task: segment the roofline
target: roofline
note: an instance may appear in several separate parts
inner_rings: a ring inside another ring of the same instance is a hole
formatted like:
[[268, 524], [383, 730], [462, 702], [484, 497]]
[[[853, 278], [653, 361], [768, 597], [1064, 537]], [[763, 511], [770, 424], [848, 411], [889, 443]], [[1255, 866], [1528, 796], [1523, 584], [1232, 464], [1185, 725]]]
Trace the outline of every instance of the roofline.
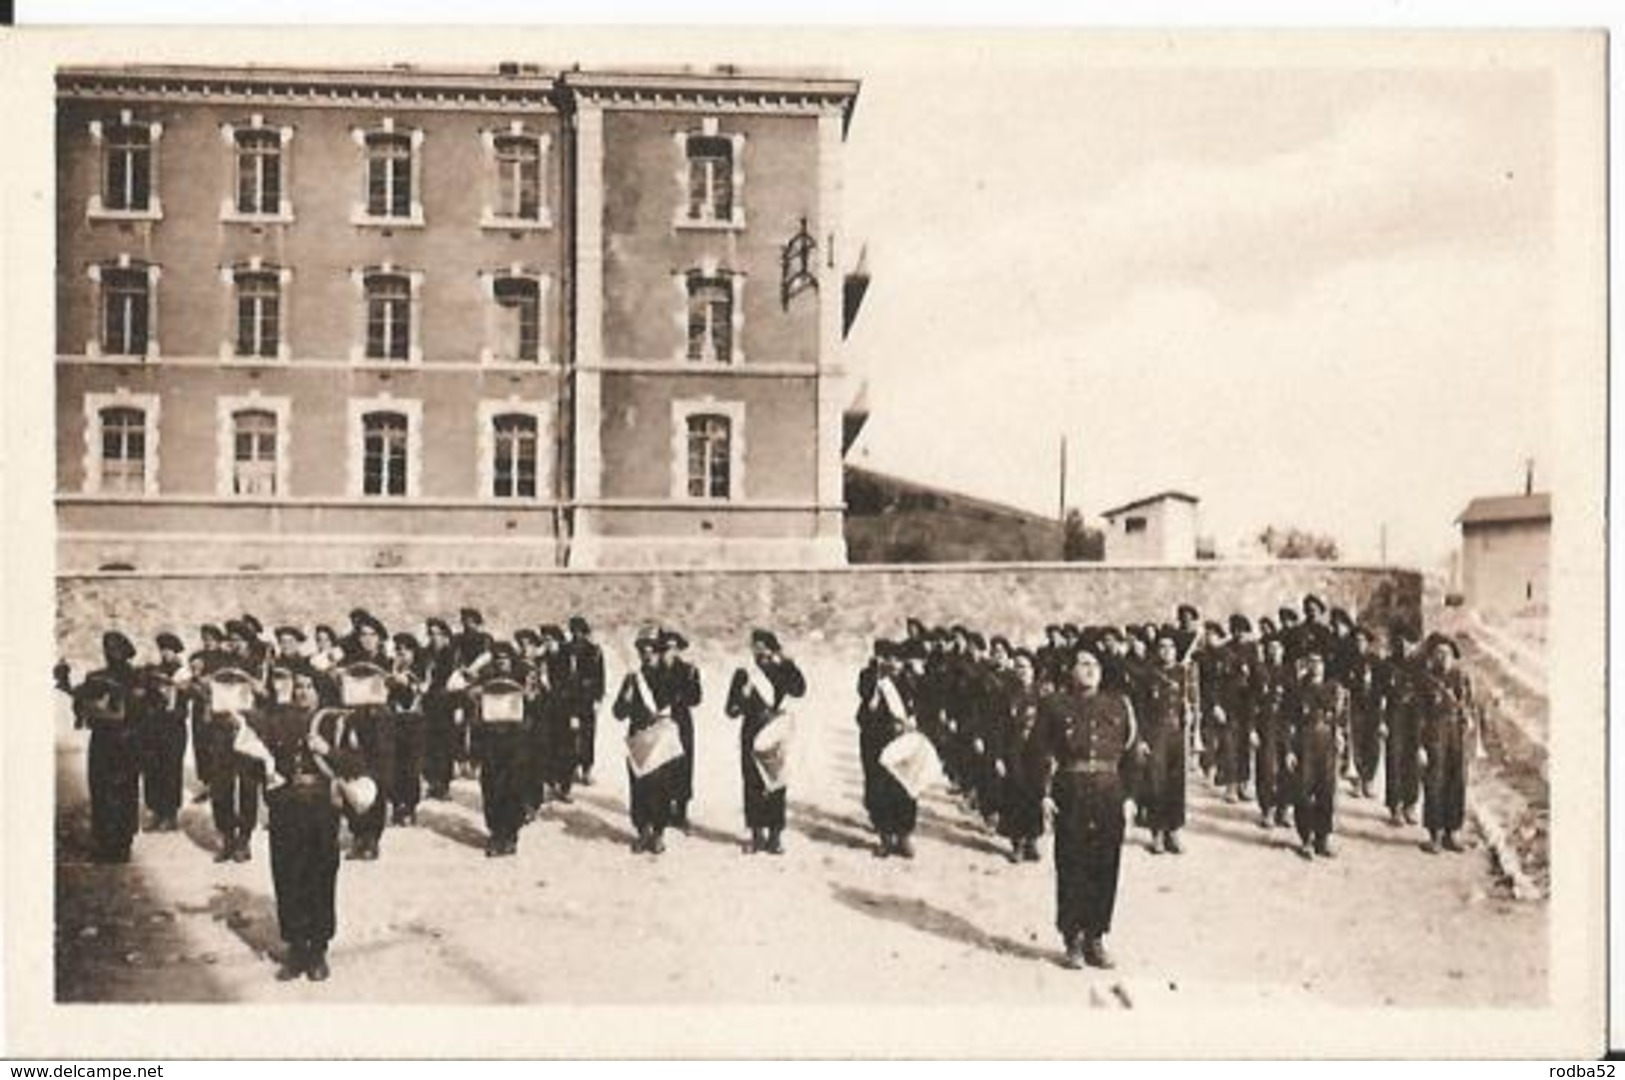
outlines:
[[1520, 524], [1551, 524], [1552, 516], [1549, 512], [1545, 514], [1529, 514], [1504, 517], [1491, 517], [1467, 519], [1464, 514], [1457, 517], [1456, 523], [1464, 529], [1490, 526]]
[[957, 500], [972, 508], [986, 510], [1021, 518], [1032, 524], [1048, 525], [1058, 529], [1062, 528], [1062, 523], [1043, 514], [931, 484], [846, 462], [845, 470]]
[[1114, 508], [1102, 511], [1100, 517], [1109, 518], [1125, 512], [1161, 501], [1178, 499], [1197, 506], [1200, 502], [1199, 498], [1177, 490], [1170, 490], [1141, 498]]

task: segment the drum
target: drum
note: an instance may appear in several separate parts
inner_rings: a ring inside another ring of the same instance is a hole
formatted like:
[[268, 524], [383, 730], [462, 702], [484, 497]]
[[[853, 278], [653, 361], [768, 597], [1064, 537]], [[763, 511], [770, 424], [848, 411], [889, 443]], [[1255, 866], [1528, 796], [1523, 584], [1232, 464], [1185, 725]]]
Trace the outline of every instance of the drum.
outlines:
[[914, 799], [942, 779], [940, 760], [930, 740], [917, 731], [908, 731], [893, 739], [882, 751], [879, 758], [880, 763]]
[[641, 778], [650, 774], [684, 755], [679, 733], [675, 723], [667, 718], [662, 718], [651, 725], [629, 735], [626, 740], [628, 764], [635, 776]]

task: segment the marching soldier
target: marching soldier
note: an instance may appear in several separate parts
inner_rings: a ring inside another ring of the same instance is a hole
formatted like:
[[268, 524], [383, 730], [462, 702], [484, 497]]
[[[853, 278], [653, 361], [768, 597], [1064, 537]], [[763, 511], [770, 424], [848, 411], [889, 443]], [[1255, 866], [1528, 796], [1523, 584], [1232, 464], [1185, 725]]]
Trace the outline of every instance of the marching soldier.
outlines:
[[393, 797], [390, 786], [395, 770], [395, 745], [393, 721], [387, 702], [387, 677], [393, 662], [383, 648], [388, 632], [380, 622], [364, 611], [356, 624], [352, 644], [346, 649], [345, 678], [376, 679], [385, 680], [385, 701], [359, 704], [344, 702], [350, 713], [348, 726], [352, 735], [361, 773], [377, 785], [380, 795], [363, 810], [350, 809], [347, 814], [352, 840], [351, 859], [374, 862], [380, 855], [381, 838], [385, 830]]
[[277, 783], [267, 791], [271, 866], [280, 934], [288, 949], [276, 977], [285, 981], [304, 976], [315, 983], [328, 979], [327, 948], [336, 931], [336, 881], [339, 868], [339, 819], [330, 765], [323, 758], [334, 750], [314, 728], [320, 701], [315, 672], [306, 667], [292, 669], [291, 701], [271, 705], [258, 714], [253, 725], [273, 760]]
[[632, 740], [645, 733], [647, 738], [658, 738], [657, 725], [672, 722], [667, 685], [660, 656], [661, 638], [658, 631], [646, 630], [639, 634], [635, 644], [639, 660], [638, 667], [626, 675], [612, 708], [614, 718], [628, 724], [629, 753], [628, 770], [631, 819], [637, 835], [631, 850], [659, 855], [665, 851], [664, 835], [674, 803], [677, 764], [670, 759], [654, 764], [640, 775], [632, 760], [633, 748]]
[[245, 719], [239, 712], [214, 707], [212, 683], [245, 683], [254, 688], [258, 697], [262, 697], [267, 672], [252, 672], [251, 632], [237, 620], [226, 623], [226, 645], [207, 674], [211, 683], [200, 688], [210, 701], [207, 741], [212, 758], [210, 791], [213, 822], [223, 842], [215, 862], [246, 862], [252, 859], [251, 837], [258, 824], [261, 787], [260, 769], [237, 753], [235, 745]]
[[423, 697], [424, 727], [424, 777], [428, 784], [427, 797], [433, 800], [447, 800], [450, 796], [450, 785], [461, 735], [459, 725], [465, 720], [461, 704], [462, 698], [448, 684], [458, 667], [449, 623], [439, 618], [429, 618], [425, 624], [427, 641], [424, 656], [425, 687]]
[[1293, 719], [1291, 712], [1295, 698], [1295, 676], [1286, 658], [1284, 643], [1277, 635], [1265, 640], [1263, 662], [1260, 669], [1253, 729], [1249, 741], [1255, 752], [1255, 785], [1260, 814], [1259, 826], [1266, 829], [1285, 825], [1288, 811], [1296, 802], [1292, 772], [1287, 766], [1287, 758], [1291, 750]]
[[570, 638], [565, 648], [565, 655], [569, 661], [571, 696], [576, 718], [576, 757], [579, 783], [591, 786], [595, 754], [598, 709], [605, 695], [606, 683], [602, 649], [591, 638], [591, 627], [584, 617], [575, 614], [568, 622]]
[[389, 710], [387, 722], [392, 732], [393, 766], [388, 785], [391, 801], [391, 825], [415, 826], [417, 808], [422, 796], [422, 778], [425, 735], [423, 700], [427, 674], [426, 659], [419, 641], [412, 634], [402, 631], [394, 636], [394, 665], [386, 681]]
[[184, 690], [192, 672], [182, 659], [185, 647], [176, 635], [165, 631], [156, 637], [161, 660], [146, 669], [142, 683], [141, 705], [137, 717], [137, 738], [140, 745], [142, 784], [146, 808], [153, 816], [153, 829], [160, 832], [173, 831], [178, 827], [178, 814], [182, 802], [184, 758], [188, 739], [189, 702]]
[[1157, 639], [1157, 665], [1148, 672], [1145, 693], [1147, 710], [1139, 736], [1139, 754], [1145, 761], [1143, 778], [1147, 828], [1152, 832], [1152, 854], [1183, 852], [1178, 833], [1186, 819], [1186, 730], [1196, 719], [1197, 689], [1192, 669], [1178, 659], [1178, 643], [1174, 632], [1163, 632]]
[[1044, 749], [1038, 737], [1038, 717], [1042, 694], [1036, 683], [1036, 668], [1034, 657], [1024, 650], [1016, 650], [1013, 662], [1014, 685], [1003, 720], [1005, 727], [1000, 743], [1001, 756], [996, 769], [1002, 784], [998, 830], [1011, 842], [1010, 861], [1040, 861], [1037, 841], [1044, 833], [1043, 802], [1045, 795]]
[[474, 742], [479, 751], [479, 780], [482, 806], [488, 837], [485, 854], [488, 858], [516, 855], [519, 834], [524, 824], [531, 773], [528, 758], [532, 737], [524, 722], [537, 691], [535, 672], [522, 665], [512, 646], [505, 642], [491, 644], [476, 681], [466, 689], [471, 724], [477, 724], [480, 730]]
[[1361, 626], [1353, 634], [1358, 651], [1346, 665], [1346, 684], [1351, 692], [1349, 750], [1355, 792], [1362, 798], [1372, 798], [1372, 787], [1382, 750], [1382, 734], [1388, 709], [1391, 669], [1371, 631]]
[[132, 662], [136, 654], [135, 646], [119, 631], [107, 631], [101, 640], [105, 666], [90, 673], [78, 688], [69, 688], [66, 664], [58, 667], [58, 685], [71, 694], [76, 727], [89, 729], [88, 779], [91, 807], [92, 857], [99, 862], [128, 863], [139, 823], [140, 803], [140, 761], [134, 726], [140, 677]]
[[1333, 831], [1340, 745], [1347, 722], [1350, 695], [1342, 685], [1326, 680], [1325, 660], [1319, 649], [1311, 646], [1306, 654], [1304, 681], [1297, 694], [1296, 729], [1288, 766], [1296, 772], [1297, 802], [1294, 818], [1300, 840], [1299, 855], [1308, 860], [1335, 857], [1329, 841]]
[[544, 794], [566, 804], [572, 802], [571, 789], [577, 775], [577, 758], [579, 743], [579, 709], [572, 684], [571, 659], [566, 653], [564, 635], [556, 625], [544, 625], [539, 631], [540, 652], [536, 672], [540, 705], [538, 710], [541, 732], [539, 743], [541, 774], [546, 787]]
[[[1044, 697], [1039, 704], [1039, 738], [1051, 777], [1046, 807], [1054, 820], [1057, 893], [1057, 926], [1066, 950], [1065, 965], [1076, 970], [1086, 965], [1106, 969], [1114, 966], [1103, 944], [1114, 914], [1124, 830], [1124, 795], [1118, 769], [1121, 756], [1136, 742], [1135, 713], [1125, 696], [1100, 691], [1101, 667], [1093, 653], [1079, 649], [1074, 660], [1072, 684]], [[1176, 643], [1169, 637], [1166, 648], [1172, 650]]]
[[910, 730], [917, 730], [900, 675], [900, 648], [890, 641], [880, 641], [875, 644], [873, 661], [860, 672], [858, 683], [859, 706], [857, 716], [860, 738], [860, 757], [864, 778], [864, 805], [880, 840], [877, 855], [882, 858], [894, 853], [909, 860], [915, 856], [911, 838], [917, 822], [918, 805], [914, 797], [882, 763], [882, 754], [892, 741]]
[[[475, 682], [486, 664], [490, 661], [494, 639], [486, 630], [482, 613], [477, 608], [465, 607], [459, 610], [460, 631], [453, 638], [453, 652], [462, 685], [466, 686]], [[464, 775], [470, 775], [477, 760], [482, 757], [477, 742], [484, 729], [475, 723], [467, 722], [461, 726], [459, 733], [462, 737], [457, 747], [456, 762], [459, 769]]]
[[752, 662], [734, 672], [725, 707], [726, 716], [740, 719], [740, 759], [745, 823], [752, 836], [746, 852], [765, 851], [773, 855], [783, 854], [782, 833], [785, 826], [787, 792], [783, 770], [791, 733], [785, 729], [770, 747], [761, 745], [762, 736], [776, 724], [787, 725], [783, 710], [787, 699], [805, 696], [806, 680], [794, 661], [784, 655], [779, 640], [771, 631], [756, 629], [751, 635]]
[[693, 711], [702, 701], [701, 672], [682, 655], [688, 646], [686, 638], [677, 631], [664, 631], [660, 638], [662, 679], [665, 685], [665, 700], [680, 737], [683, 753], [682, 759], [674, 765], [671, 823], [687, 833], [689, 829], [688, 806], [693, 797], [695, 746]]
[[1410, 640], [1403, 626], [1396, 625], [1391, 629], [1389, 665], [1390, 683], [1383, 735], [1386, 740], [1384, 801], [1390, 812], [1389, 824], [1396, 827], [1406, 824], [1416, 824], [1416, 806], [1420, 796], [1419, 747], [1419, 719], [1415, 706], [1415, 687], [1419, 681], [1409, 646]]
[[1414, 699], [1420, 738], [1418, 761], [1422, 767], [1424, 788], [1423, 823], [1430, 837], [1424, 847], [1430, 854], [1443, 850], [1460, 853], [1463, 849], [1455, 837], [1464, 821], [1468, 769], [1467, 744], [1475, 726], [1475, 705], [1470, 679], [1456, 666], [1460, 656], [1457, 642], [1443, 634], [1435, 634], [1428, 642], [1425, 665], [1415, 678]]
[[1248, 798], [1253, 740], [1261, 677], [1261, 657], [1250, 620], [1238, 613], [1229, 620], [1231, 638], [1219, 675], [1220, 683], [1216, 695], [1217, 707], [1216, 714], [1222, 721], [1217, 731], [1218, 743], [1217, 776], [1226, 788], [1225, 802], [1242, 802]]

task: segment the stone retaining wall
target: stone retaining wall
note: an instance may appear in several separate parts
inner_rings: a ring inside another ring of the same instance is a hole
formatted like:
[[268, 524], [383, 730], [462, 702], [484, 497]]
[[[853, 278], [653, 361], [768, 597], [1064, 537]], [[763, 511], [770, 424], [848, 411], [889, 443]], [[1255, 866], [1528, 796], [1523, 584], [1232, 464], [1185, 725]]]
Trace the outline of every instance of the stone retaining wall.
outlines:
[[694, 641], [736, 647], [749, 626], [772, 626], [788, 641], [857, 649], [875, 635], [900, 635], [905, 617], [913, 615], [929, 623], [961, 622], [1033, 642], [1050, 621], [1119, 622], [1169, 619], [1178, 602], [1194, 603], [1206, 616], [1222, 618], [1236, 610], [1256, 618], [1313, 592], [1371, 622], [1421, 624], [1422, 578], [1415, 571], [1318, 562], [1171, 565], [1035, 564], [852, 567], [835, 570], [731, 570], [472, 572], [385, 571], [219, 575], [198, 573], [76, 574], [58, 576], [57, 639], [62, 655], [84, 662], [98, 657], [100, 631], [113, 626], [131, 634], [146, 655], [158, 630], [173, 629], [194, 645], [198, 625], [251, 611], [269, 627], [281, 622], [341, 624], [350, 609], [364, 606], [392, 627], [421, 631], [424, 617], [451, 616], [464, 604], [479, 607], [496, 633], [583, 614], [592, 622], [601, 641], [616, 650], [641, 623], [656, 622], [681, 628]]

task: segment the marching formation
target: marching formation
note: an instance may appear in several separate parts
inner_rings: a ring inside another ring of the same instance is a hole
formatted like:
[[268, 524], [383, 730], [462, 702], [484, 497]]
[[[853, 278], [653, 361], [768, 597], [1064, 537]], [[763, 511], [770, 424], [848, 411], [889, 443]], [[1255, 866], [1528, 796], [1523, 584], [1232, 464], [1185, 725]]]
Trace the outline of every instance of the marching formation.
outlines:
[[[875, 855], [911, 859], [920, 797], [941, 780], [1009, 841], [1011, 861], [1040, 861], [1039, 838], [1053, 831], [1059, 927], [1069, 966], [1112, 966], [1106, 950], [1128, 817], [1147, 831], [1152, 853], [1181, 853], [1188, 773], [1206, 777], [1231, 803], [1256, 798], [1261, 829], [1293, 825], [1304, 859], [1330, 858], [1340, 777], [1354, 797], [1371, 798], [1379, 770], [1392, 825], [1414, 824], [1420, 802], [1429, 851], [1458, 850], [1475, 705], [1453, 641], [1438, 634], [1419, 644], [1400, 628], [1365, 628], [1312, 596], [1272, 617], [1204, 623], [1195, 608], [1180, 606], [1173, 623], [1118, 626], [1055, 624], [1032, 649], [961, 626], [930, 628], [910, 619], [904, 639], [877, 641], [857, 680], [857, 723], [864, 806], [878, 839]], [[289, 951], [278, 977], [325, 979], [344, 824], [352, 860], [379, 860], [388, 828], [414, 826], [420, 801], [447, 799], [454, 776], [478, 777], [489, 858], [516, 855], [521, 830], [548, 801], [570, 802], [574, 785], [593, 783], [597, 715], [606, 695], [604, 655], [584, 618], [492, 636], [477, 609], [462, 609], [457, 632], [442, 618], [427, 619], [423, 637], [389, 630], [365, 609], [350, 612], [348, 632], [284, 625], [269, 635], [252, 615], [200, 628], [200, 647], [190, 654], [175, 633], [157, 635], [158, 660], [138, 667], [134, 643], [116, 630], [103, 635], [104, 665], [74, 686], [66, 664], [56, 667], [57, 686], [73, 697], [76, 726], [87, 728], [94, 857], [127, 862], [146, 807], [154, 831], [177, 828], [188, 742], [220, 842], [217, 861], [245, 861], [265, 802], [279, 924]], [[688, 830], [702, 679], [681, 632], [651, 626], [635, 636], [637, 662], [611, 699], [611, 716], [624, 726], [633, 852], [661, 855], [668, 828]], [[755, 629], [728, 686], [723, 711], [736, 724], [747, 853], [782, 854], [796, 720], [792, 701], [807, 694], [807, 679], [772, 631]]]

